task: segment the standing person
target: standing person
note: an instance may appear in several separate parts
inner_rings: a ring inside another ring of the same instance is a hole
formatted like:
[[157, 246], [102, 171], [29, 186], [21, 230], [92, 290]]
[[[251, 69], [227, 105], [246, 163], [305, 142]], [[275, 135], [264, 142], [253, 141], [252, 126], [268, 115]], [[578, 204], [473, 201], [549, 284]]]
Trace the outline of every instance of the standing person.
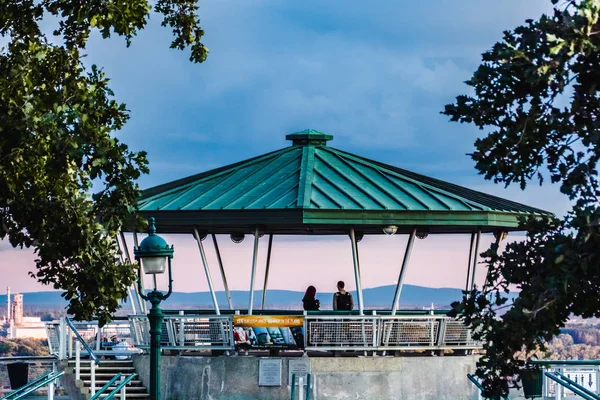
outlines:
[[304, 310], [319, 310], [320, 306], [320, 302], [316, 297], [316, 288], [312, 285], [308, 287], [302, 300]]
[[333, 295], [333, 310], [353, 310], [354, 306], [352, 294], [344, 290], [345, 284], [343, 281], [339, 281], [337, 284], [338, 291]]

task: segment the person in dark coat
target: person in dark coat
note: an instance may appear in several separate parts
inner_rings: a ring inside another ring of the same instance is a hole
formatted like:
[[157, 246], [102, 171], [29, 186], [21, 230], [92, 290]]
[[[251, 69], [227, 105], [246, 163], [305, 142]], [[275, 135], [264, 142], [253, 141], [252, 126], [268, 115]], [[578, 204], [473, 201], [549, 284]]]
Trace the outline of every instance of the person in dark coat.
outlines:
[[320, 301], [315, 297], [316, 295], [316, 288], [312, 285], [307, 288], [304, 297], [302, 300], [304, 310], [319, 310], [320, 306]]

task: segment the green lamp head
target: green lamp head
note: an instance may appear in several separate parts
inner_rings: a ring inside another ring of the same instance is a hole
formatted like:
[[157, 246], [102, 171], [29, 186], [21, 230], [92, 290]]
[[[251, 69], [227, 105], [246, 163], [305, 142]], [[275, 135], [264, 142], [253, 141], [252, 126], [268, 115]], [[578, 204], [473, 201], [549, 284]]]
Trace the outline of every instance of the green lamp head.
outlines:
[[148, 235], [134, 250], [135, 259], [139, 261], [143, 269], [145, 274], [160, 274], [164, 273], [168, 261], [173, 258], [174, 249], [173, 246], [169, 246], [164, 239], [156, 234], [155, 222], [154, 218], [149, 218]]

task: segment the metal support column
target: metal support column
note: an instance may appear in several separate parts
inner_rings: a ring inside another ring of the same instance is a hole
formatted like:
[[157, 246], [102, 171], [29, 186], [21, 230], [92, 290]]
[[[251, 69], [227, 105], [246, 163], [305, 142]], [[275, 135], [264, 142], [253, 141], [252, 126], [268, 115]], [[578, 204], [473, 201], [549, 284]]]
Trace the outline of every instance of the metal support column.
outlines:
[[471, 270], [472, 259], [474, 242], [475, 240], [475, 233], [471, 233], [470, 247], [469, 250], [468, 267], [466, 277], [465, 291], [468, 291], [470, 286], [469, 283], [470, 276]]
[[360, 276], [360, 269], [359, 264], [357, 244], [355, 232], [354, 228], [351, 228], [350, 232], [350, 236], [352, 248], [353, 257], [354, 271], [356, 285], [357, 295], [359, 307], [359, 311], [360, 315], [364, 315], [364, 306], [362, 288]]
[[[505, 232], [501, 231], [502, 232], [499, 232], [495, 239], [496, 239], [495, 243], [496, 247], [496, 254], [499, 254], [500, 252], [500, 244], [503, 239]], [[483, 288], [487, 285], [489, 276], [489, 267], [488, 269], [488, 273], [486, 273], [486, 277], [484, 283]]]
[[249, 302], [248, 311], [248, 315], [252, 315], [253, 313], [254, 291], [254, 287], [256, 271], [258, 254], [259, 238], [259, 229], [257, 225], [254, 234], [254, 243], [253, 256], [251, 276], [250, 287]]
[[[138, 309], [140, 313], [147, 313], [147, 309], [145, 301], [143, 301], [136, 285], [133, 285], [132, 291], [134, 292], [136, 299], [138, 303]], [[125, 237], [124, 233], [121, 231], [120, 233], [121, 241], [123, 245], [123, 249], [127, 260], [130, 264], [135, 264], [131, 257]], [[137, 234], [134, 231], [133, 235], [134, 241], [134, 246], [138, 246]], [[143, 279], [143, 274], [142, 277], [142, 288], [144, 288]]]
[[417, 229], [415, 227], [409, 236], [401, 268], [398, 279], [391, 311], [391, 315], [395, 315], [397, 311], [400, 297], [407, 268], [410, 258], [416, 234]]
[[272, 249], [273, 236], [271, 233], [269, 236], [267, 255], [266, 264], [264, 283], [263, 287], [262, 298], [261, 309], [264, 310], [266, 303], [267, 286], [270, 268], [271, 253]]
[[479, 254], [479, 247], [481, 235], [481, 231], [480, 228], [477, 232], [477, 235], [473, 257], [473, 262], [472, 273], [470, 290], [473, 290], [475, 286], [475, 279], [478, 260]]
[[195, 225], [193, 229], [194, 231], [194, 236], [197, 242], [202, 261], [208, 284], [215, 310], [216, 314], [220, 316], [220, 311], [213, 284], [206, 257], [198, 230]]
[[[128, 294], [128, 296], [130, 300], [132, 311], [134, 315], [137, 314], [136, 309], [139, 308], [139, 299], [137, 296], [137, 290], [136, 292], [135, 289], [135, 285], [133, 285], [133, 291], [131, 286], [127, 288]], [[119, 259], [122, 264], [124, 264], [125, 259], [124, 258], [124, 252], [121, 245], [119, 241], [119, 237], [118, 234], [115, 238], [118, 249], [120, 253]], [[136, 294], [134, 298], [133, 294], [134, 290]], [[136, 307], [136, 302], [138, 303], [138, 307]]]
[[231, 296], [222, 260], [217, 240], [215, 234], [211, 234], [216, 254], [217, 259], [219, 266], [222, 278], [224, 288], [228, 303], [229, 309], [233, 311], [233, 305]]

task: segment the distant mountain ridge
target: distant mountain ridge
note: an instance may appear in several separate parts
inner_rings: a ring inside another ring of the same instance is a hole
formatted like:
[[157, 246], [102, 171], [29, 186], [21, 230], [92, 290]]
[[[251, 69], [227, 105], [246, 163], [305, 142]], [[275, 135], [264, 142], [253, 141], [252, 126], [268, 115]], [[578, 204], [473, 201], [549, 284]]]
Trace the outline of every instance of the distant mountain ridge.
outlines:
[[[462, 298], [462, 289], [450, 288], [434, 288], [405, 284], [403, 288], [400, 304], [402, 308], [415, 308], [428, 307], [433, 303], [436, 308], [448, 308], [451, 303]], [[212, 308], [212, 300], [209, 292], [194, 292], [190, 293], [174, 292], [165, 303], [165, 308]], [[267, 290], [267, 308], [301, 309], [304, 292], [285, 290], [274, 290]], [[365, 308], [391, 308], [396, 285], [388, 285], [363, 290]], [[36, 292], [22, 293], [25, 306], [56, 308], [66, 306], [66, 302], [61, 296], [61, 292], [48, 291], [46, 292]], [[249, 291], [236, 291], [231, 291], [232, 300], [235, 308], [246, 309], [249, 301]], [[319, 292], [316, 297], [321, 301], [321, 309], [332, 309], [332, 292]], [[227, 301], [224, 291], [218, 291], [217, 298], [220, 306], [226, 309]], [[262, 289], [254, 292], [254, 306], [259, 308], [262, 300]], [[6, 307], [6, 295], [0, 295], [0, 307]], [[357, 304], [356, 292], [352, 292], [354, 297], [355, 304]]]

